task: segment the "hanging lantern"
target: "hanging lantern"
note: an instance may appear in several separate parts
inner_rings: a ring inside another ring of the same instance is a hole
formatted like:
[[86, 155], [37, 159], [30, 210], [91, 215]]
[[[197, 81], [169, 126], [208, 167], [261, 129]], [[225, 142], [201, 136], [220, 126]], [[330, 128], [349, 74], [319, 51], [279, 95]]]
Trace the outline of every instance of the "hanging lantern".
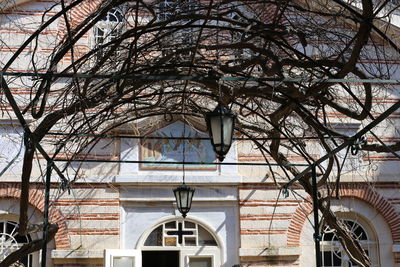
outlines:
[[175, 197], [177, 205], [177, 207], [179, 211], [185, 219], [187, 213], [189, 212], [191, 208], [192, 200], [195, 190], [194, 188], [191, 188], [184, 183], [180, 185], [180, 186], [173, 190]]
[[218, 159], [222, 162], [231, 147], [235, 120], [236, 116], [233, 112], [225, 108], [219, 104], [214, 110], [214, 111], [206, 113], [205, 119], [209, 132], [214, 151], [217, 155]]

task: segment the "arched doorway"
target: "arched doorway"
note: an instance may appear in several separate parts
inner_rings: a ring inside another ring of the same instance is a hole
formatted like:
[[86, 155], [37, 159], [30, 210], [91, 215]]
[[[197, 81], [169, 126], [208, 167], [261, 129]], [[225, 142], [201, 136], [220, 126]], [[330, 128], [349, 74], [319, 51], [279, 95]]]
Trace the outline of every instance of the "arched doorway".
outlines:
[[215, 234], [206, 226], [196, 221], [188, 219], [171, 219], [158, 224], [145, 234], [140, 245], [142, 262], [142, 267], [150, 267], [154, 266], [163, 267], [213, 267], [220, 266], [221, 262], [221, 248], [218, 240]]

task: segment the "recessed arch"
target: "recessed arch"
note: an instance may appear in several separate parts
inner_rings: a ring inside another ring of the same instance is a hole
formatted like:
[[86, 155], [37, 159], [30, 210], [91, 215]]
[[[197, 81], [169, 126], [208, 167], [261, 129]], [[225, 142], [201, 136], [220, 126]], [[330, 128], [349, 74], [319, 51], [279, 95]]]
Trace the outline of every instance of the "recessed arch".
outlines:
[[[56, 249], [66, 249], [70, 248], [70, 240], [68, 236], [67, 227], [65, 219], [60, 210], [54, 207], [49, 207], [49, 216], [50, 222], [56, 223], [59, 228], [54, 238], [55, 242]], [[21, 194], [20, 185], [16, 183], [11, 183], [7, 184], [0, 184], [0, 198], [4, 198], [19, 199]], [[31, 188], [29, 191], [29, 198], [28, 202], [29, 204], [43, 213], [44, 211], [44, 195], [41, 189], [35, 189]]]
[[[396, 260], [393, 256], [393, 247], [392, 232], [388, 223], [382, 214], [373, 206], [364, 200], [351, 196], [347, 197], [342, 195], [341, 199], [333, 199], [331, 202], [331, 209], [341, 220], [352, 220], [357, 222], [363, 226], [364, 230], [368, 230], [369, 236], [375, 236], [371, 239], [374, 244], [374, 253], [371, 254], [373, 266], [393, 266], [396, 264]], [[300, 258], [300, 264], [306, 266], [314, 263], [315, 245], [313, 238], [314, 230], [311, 224], [307, 222], [302, 224], [301, 226], [299, 242], [301, 251]], [[312, 219], [313, 214], [311, 213], [312, 209], [311, 208], [306, 219], [307, 221]], [[338, 243], [337, 248], [340, 250]]]
[[[398, 222], [400, 221], [400, 217], [396, 211], [394, 206], [380, 194], [373, 190], [368, 185], [344, 183], [340, 185], [339, 192], [341, 197], [349, 197], [361, 200], [367, 203], [379, 212], [385, 220], [390, 229], [393, 243], [400, 243], [400, 225]], [[288, 246], [300, 246], [300, 237], [302, 228], [307, 218], [313, 210], [311, 203], [302, 203], [297, 208], [293, 214], [288, 228], [287, 241]], [[335, 192], [331, 193], [335, 195]]]

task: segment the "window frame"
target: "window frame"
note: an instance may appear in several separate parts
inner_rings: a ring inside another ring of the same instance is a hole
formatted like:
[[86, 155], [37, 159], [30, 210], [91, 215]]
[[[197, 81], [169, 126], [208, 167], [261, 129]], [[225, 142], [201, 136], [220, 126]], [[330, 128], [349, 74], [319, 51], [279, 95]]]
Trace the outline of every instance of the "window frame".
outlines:
[[104, 266], [107, 267], [119, 267], [114, 265], [113, 259], [116, 257], [130, 257], [134, 259], [134, 267], [140, 267], [142, 263], [141, 255], [141, 251], [137, 250], [129, 249], [105, 249], [104, 254]]
[[218, 266], [216, 262], [216, 258], [215, 255], [211, 254], [207, 255], [206, 254], [198, 255], [191, 255], [187, 254], [184, 256], [185, 260], [185, 265], [183, 266], [190, 266], [190, 259], [197, 258], [210, 258], [211, 260], [211, 267], [215, 267]]
[[[9, 235], [13, 238], [15, 242], [12, 244], [17, 244], [16, 249], [12, 249], [10, 250], [11, 252], [7, 254], [3, 257], [3, 256], [4, 255], [0, 254], [0, 259], [2, 260], [10, 254], [24, 245], [32, 241], [33, 239], [31, 234], [24, 235], [24, 236], [27, 240], [27, 242], [23, 243], [21, 243], [16, 240], [16, 236], [18, 235], [16, 230], [18, 226], [18, 220], [17, 216], [8, 215], [10, 216], [1, 217], [0, 222], [4, 224], [0, 230], [0, 236], [3, 236], [3, 234]], [[28, 254], [27, 256], [28, 264], [26, 267], [38, 267], [40, 263], [39, 260], [39, 256], [41, 252], [41, 250], [36, 252]], [[7, 224], [9, 223], [14, 226], [10, 234], [7, 231]], [[6, 243], [7, 241], [8, 240], [3, 241]], [[3, 251], [0, 251], [1, 254], [2, 252]]]
[[[100, 47], [110, 42], [119, 36], [124, 28], [126, 23], [124, 21], [124, 15], [126, 11], [124, 7], [115, 7], [108, 11], [106, 15], [93, 26], [90, 40], [90, 47], [95, 49], [99, 49], [96, 55], [96, 59], [103, 55], [105, 51]], [[120, 21], [113, 21], [109, 19], [112, 15], [117, 18], [120, 17]], [[104, 33], [102, 35], [98, 34], [98, 31], [102, 31]], [[119, 11], [120, 15], [114, 15]]]

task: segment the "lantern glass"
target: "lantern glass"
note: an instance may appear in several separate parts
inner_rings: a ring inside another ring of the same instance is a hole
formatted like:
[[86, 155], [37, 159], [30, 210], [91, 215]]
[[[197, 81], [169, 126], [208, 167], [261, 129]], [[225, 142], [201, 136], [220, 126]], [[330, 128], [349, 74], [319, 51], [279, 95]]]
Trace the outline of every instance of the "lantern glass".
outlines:
[[211, 118], [210, 117], [210, 121], [213, 141], [215, 148], [217, 151], [228, 152], [230, 145], [232, 141], [233, 122], [233, 118], [232, 117], [224, 116], [215, 116]]
[[177, 207], [180, 213], [181, 213], [183, 217], [186, 217], [186, 214], [190, 211], [193, 197], [195, 189], [191, 188], [185, 184], [182, 184], [177, 188], [173, 190], [176, 199]]
[[221, 123], [221, 117], [219, 116], [213, 116], [211, 117], [210, 118], [210, 122], [212, 137], [214, 145], [215, 144], [221, 144], [222, 130]]
[[219, 160], [222, 161], [229, 150], [232, 142], [233, 133], [234, 127], [234, 123], [236, 116], [234, 113], [220, 105], [218, 105], [215, 110], [206, 114], [206, 121], [214, 150], [218, 156]]

